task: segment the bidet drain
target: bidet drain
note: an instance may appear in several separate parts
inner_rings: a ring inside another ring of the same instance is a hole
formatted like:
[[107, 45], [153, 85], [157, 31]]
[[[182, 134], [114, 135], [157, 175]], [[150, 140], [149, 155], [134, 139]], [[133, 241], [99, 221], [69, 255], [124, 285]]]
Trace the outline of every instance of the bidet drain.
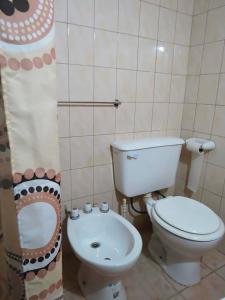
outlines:
[[105, 257], [104, 260], [111, 260], [111, 258], [107, 257]]
[[94, 242], [89, 245], [93, 248], [99, 248], [101, 244], [98, 242]]

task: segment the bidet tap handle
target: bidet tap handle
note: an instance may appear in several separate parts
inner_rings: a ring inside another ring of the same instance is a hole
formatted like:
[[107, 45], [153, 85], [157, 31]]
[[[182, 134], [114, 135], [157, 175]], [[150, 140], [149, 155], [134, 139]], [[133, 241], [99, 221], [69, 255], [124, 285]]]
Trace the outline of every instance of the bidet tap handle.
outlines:
[[102, 202], [100, 205], [100, 211], [103, 213], [107, 213], [109, 210], [109, 204], [106, 202]]
[[73, 221], [74, 220], [78, 219], [80, 217], [79, 210], [78, 208], [74, 208], [71, 210], [70, 217]]
[[92, 211], [92, 206], [90, 202], [86, 202], [84, 205], [83, 210], [84, 213], [91, 213]]

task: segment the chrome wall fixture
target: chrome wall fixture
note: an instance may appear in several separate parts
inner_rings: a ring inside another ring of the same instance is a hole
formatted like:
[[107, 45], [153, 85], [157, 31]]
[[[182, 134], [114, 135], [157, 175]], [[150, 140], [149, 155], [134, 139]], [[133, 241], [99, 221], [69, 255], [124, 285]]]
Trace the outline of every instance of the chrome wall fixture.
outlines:
[[116, 100], [111, 102], [103, 101], [92, 102], [90, 101], [71, 101], [67, 102], [61, 101], [58, 102], [58, 106], [115, 106], [113, 107], [117, 108], [123, 103], [120, 100], [116, 99]]

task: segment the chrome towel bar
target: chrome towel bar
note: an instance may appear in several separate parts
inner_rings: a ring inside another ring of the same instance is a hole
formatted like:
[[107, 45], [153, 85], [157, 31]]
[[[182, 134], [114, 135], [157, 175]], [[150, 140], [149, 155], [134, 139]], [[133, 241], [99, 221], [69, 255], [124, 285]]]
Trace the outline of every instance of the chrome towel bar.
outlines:
[[101, 106], [113, 106], [117, 108], [123, 103], [120, 100], [116, 99], [116, 100], [111, 102], [103, 101], [92, 101], [94, 102], [88, 101], [72, 101], [68, 102], [60, 101], [58, 102], [58, 106], [96, 106], [94, 105]]

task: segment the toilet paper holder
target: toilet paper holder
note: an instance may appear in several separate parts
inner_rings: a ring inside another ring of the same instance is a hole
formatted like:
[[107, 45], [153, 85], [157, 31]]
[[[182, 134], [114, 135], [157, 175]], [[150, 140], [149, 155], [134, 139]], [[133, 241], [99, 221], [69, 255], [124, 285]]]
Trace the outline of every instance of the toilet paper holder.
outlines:
[[190, 138], [186, 140], [186, 144], [187, 150], [188, 150], [192, 153], [191, 158], [191, 164], [189, 172], [188, 184], [187, 185], [188, 189], [192, 191], [192, 192], [196, 192], [197, 190], [200, 179], [204, 158], [204, 153], [207, 151], [211, 151], [215, 149], [215, 144], [213, 141], [205, 139], [197, 138]]
[[186, 140], [186, 145], [188, 150], [195, 153], [201, 153], [207, 151], [211, 151], [215, 149], [215, 143], [213, 141], [205, 139], [197, 138], [190, 138]]

